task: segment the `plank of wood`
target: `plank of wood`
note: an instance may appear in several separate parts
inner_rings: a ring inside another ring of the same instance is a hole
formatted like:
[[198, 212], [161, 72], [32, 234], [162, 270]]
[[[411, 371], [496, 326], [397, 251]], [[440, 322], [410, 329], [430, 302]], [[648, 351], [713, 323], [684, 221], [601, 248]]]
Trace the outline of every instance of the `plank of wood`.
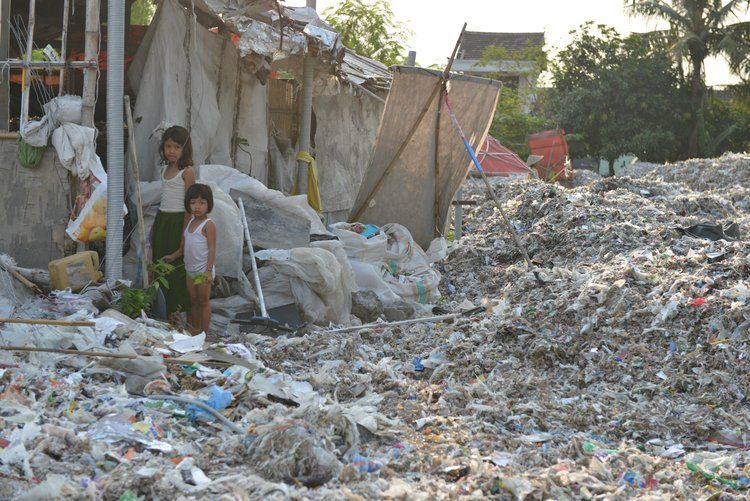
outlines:
[[72, 327], [94, 327], [96, 324], [90, 321], [70, 321], [64, 320], [42, 319], [9, 318], [0, 317], [0, 323], [12, 323], [23, 324], [44, 325], [48, 325]]

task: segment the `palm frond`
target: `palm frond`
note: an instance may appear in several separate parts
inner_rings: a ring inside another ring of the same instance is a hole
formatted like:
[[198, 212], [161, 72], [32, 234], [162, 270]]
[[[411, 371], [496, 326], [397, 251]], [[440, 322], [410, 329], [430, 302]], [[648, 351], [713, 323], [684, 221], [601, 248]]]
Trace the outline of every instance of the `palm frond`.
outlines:
[[676, 8], [672, 7], [669, 3], [664, 0], [626, 0], [626, 8], [634, 14], [638, 14], [648, 18], [663, 18], [672, 23], [687, 27], [691, 25], [690, 19]]

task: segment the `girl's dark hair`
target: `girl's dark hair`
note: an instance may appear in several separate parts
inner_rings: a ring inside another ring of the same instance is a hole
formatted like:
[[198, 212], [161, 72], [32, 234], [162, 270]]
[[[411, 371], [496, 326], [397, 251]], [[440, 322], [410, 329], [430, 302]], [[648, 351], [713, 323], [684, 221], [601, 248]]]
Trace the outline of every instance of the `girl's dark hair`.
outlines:
[[159, 150], [162, 162], [167, 163], [164, 153], [164, 145], [167, 140], [171, 140], [181, 145], [182, 145], [182, 154], [177, 163], [180, 170], [193, 165], [193, 161], [192, 157], [193, 153], [191, 139], [188, 130], [180, 126], [173, 126], [166, 129], [163, 133]]
[[196, 183], [191, 185], [186, 192], [184, 203], [186, 212], [190, 213], [190, 201], [197, 198], [202, 198], [206, 200], [208, 204], [208, 214], [212, 211], [214, 206], [213, 195], [211, 188], [208, 185]]

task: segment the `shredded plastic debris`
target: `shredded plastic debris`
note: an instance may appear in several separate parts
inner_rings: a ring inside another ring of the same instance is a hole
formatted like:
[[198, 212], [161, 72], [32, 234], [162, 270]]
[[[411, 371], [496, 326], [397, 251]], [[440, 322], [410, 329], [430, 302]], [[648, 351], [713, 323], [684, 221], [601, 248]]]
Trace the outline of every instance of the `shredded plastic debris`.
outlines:
[[[750, 327], [750, 155], [729, 155], [665, 166], [629, 166], [638, 177], [597, 178], [573, 189], [532, 180], [492, 180], [541, 277], [542, 286], [526, 268], [497, 211], [477, 181], [467, 181], [462, 198], [478, 202], [464, 210], [464, 237], [450, 246], [448, 257], [439, 263], [441, 308], [451, 313], [483, 306], [484, 313], [443, 322], [374, 327], [352, 332], [312, 331], [301, 337], [232, 334], [222, 338], [189, 339], [148, 319], [75, 329], [38, 325], [0, 324], [0, 342], [134, 355], [137, 359], [105, 359], [64, 354], [0, 351], [0, 498], [48, 499], [54, 496], [127, 499], [277, 498], [282, 499], [440, 499], [467, 496], [503, 499], [746, 498], [750, 484], [750, 411], [747, 407]], [[24, 313], [43, 318], [44, 304], [19, 294], [0, 269], [0, 296], [9, 316]], [[677, 230], [708, 223], [723, 227], [734, 221], [740, 238], [711, 240]], [[81, 297], [65, 295], [46, 316], [62, 318]], [[179, 401], [157, 395], [182, 397], [208, 405], [234, 426]], [[77, 318], [94, 317], [89, 301]], [[196, 351], [171, 350], [186, 344]]]

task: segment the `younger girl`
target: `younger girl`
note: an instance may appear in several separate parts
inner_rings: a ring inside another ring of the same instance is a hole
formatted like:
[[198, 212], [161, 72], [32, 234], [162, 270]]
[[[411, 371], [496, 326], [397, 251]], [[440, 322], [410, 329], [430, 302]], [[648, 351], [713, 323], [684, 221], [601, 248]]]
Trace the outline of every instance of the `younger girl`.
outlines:
[[[184, 200], [187, 189], [195, 183], [195, 172], [192, 166], [192, 146], [189, 133], [184, 127], [174, 126], [163, 132], [160, 148], [161, 159], [164, 166], [161, 173], [162, 189], [160, 206], [152, 230], [152, 252], [154, 262], [178, 250], [181, 242], [183, 230], [188, 217], [185, 207]], [[181, 258], [175, 262], [175, 269], [167, 278], [169, 286], [164, 292], [166, 299], [168, 317], [178, 311], [189, 311], [190, 303], [185, 281], [185, 271]]]
[[184, 207], [192, 216], [184, 230], [181, 244], [179, 249], [170, 255], [164, 257], [165, 261], [171, 262], [183, 256], [187, 275], [186, 282], [191, 304], [189, 322], [193, 335], [202, 332], [208, 333], [210, 323], [211, 311], [209, 299], [212, 281], [215, 277], [216, 239], [216, 224], [207, 216], [213, 210], [213, 195], [209, 186], [202, 184], [193, 184], [186, 192], [184, 202]]

